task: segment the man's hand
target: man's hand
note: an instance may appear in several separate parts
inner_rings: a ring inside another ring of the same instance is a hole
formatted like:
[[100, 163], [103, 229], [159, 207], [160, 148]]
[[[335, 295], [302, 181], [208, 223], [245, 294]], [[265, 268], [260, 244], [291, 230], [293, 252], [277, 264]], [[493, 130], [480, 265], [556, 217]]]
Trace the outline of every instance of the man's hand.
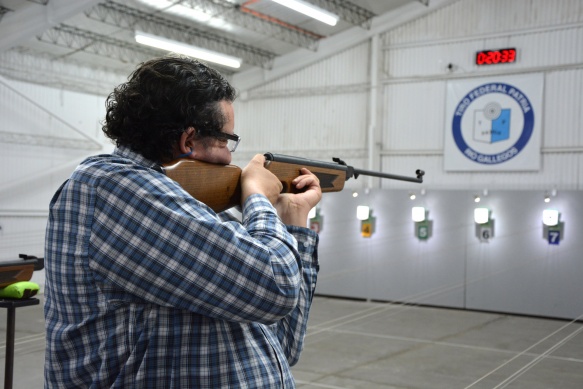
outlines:
[[241, 184], [242, 194], [241, 205], [243, 205], [247, 198], [253, 194], [261, 194], [267, 197], [274, 206], [278, 200], [279, 195], [283, 187], [283, 185], [275, 175], [264, 167], [265, 159], [264, 155], [258, 153], [241, 172]]
[[319, 179], [306, 168], [301, 168], [301, 175], [294, 179], [291, 183], [299, 190], [305, 189], [303, 192], [295, 194], [287, 193], [280, 194], [275, 204], [278, 214], [285, 224], [306, 227], [307, 223], [307, 217], [310, 210], [321, 200], [322, 194], [320, 186]]
[[280, 193], [283, 187], [283, 185], [275, 175], [264, 167], [265, 157], [261, 154], [257, 154], [241, 172], [242, 205], [251, 194], [261, 194], [267, 197], [270, 202], [275, 206], [279, 216], [284, 224], [306, 227], [307, 223], [307, 216], [310, 210], [321, 200], [322, 194], [318, 178], [306, 168], [301, 169], [301, 175], [295, 178], [292, 182], [296, 189], [303, 191], [297, 194], [285, 193]]

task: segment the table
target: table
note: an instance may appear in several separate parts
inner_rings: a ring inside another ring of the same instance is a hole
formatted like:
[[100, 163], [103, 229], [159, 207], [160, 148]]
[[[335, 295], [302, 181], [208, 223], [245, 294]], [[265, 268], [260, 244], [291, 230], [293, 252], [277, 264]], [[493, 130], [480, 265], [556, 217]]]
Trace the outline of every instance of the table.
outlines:
[[12, 389], [13, 379], [14, 357], [15, 327], [15, 309], [28, 306], [37, 305], [41, 302], [36, 298], [27, 298], [25, 299], [0, 299], [0, 308], [7, 308], [6, 346], [4, 389]]

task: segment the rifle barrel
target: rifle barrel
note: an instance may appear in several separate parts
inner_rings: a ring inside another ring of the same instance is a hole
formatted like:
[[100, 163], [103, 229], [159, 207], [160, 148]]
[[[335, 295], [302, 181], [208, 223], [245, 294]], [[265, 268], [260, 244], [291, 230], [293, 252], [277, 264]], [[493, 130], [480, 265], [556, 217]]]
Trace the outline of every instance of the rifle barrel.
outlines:
[[266, 160], [271, 161], [317, 167], [345, 171], [347, 174], [346, 180], [353, 176], [357, 178], [359, 174], [370, 176], [420, 183], [423, 183], [423, 175], [425, 174], [423, 170], [416, 170], [416, 177], [411, 177], [366, 170], [356, 169], [351, 166], [346, 165], [346, 163], [338, 158], [333, 158], [334, 162], [324, 162], [298, 157], [283, 155], [279, 154], [265, 153]]
[[380, 172], [357, 169], [354, 169], [354, 175], [356, 179], [360, 175], [372, 176], [376, 177], [392, 179], [397, 180], [420, 183], [424, 182], [423, 181], [424, 170], [416, 170], [416, 177], [411, 177]]

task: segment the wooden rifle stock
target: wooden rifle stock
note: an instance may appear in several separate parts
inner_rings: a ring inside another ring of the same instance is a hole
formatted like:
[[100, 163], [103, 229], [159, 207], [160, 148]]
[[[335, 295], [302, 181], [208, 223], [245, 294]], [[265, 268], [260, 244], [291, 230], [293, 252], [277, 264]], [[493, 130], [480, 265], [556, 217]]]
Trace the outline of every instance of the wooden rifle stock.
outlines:
[[4, 262], [0, 262], [0, 288], [4, 288], [14, 283], [24, 281], [28, 281], [31, 279], [32, 275], [35, 270], [42, 270], [44, 267], [44, 258], [38, 258], [33, 256], [29, 256], [21, 253], [19, 256], [21, 260], [10, 261]]
[[[206, 204], [216, 212], [220, 212], [240, 204], [241, 198], [241, 190], [240, 181], [241, 169], [234, 165], [220, 165], [189, 159], [181, 159], [164, 166], [163, 169], [167, 176], [181, 185], [184, 190], [200, 201]], [[265, 153], [266, 160], [265, 167], [278, 177], [283, 186], [282, 193], [298, 193], [291, 181], [301, 174], [301, 168], [307, 168], [319, 178], [322, 193], [342, 191], [345, 181], [352, 177], [357, 178], [359, 174], [421, 183], [424, 172], [418, 169], [416, 178], [356, 169], [347, 165], [336, 157], [333, 163], [277, 154]]]
[[177, 182], [185, 191], [198, 200], [206, 204], [216, 212], [220, 212], [240, 204], [241, 200], [241, 189], [240, 180], [241, 170], [238, 166], [214, 164], [190, 159], [181, 159], [169, 165], [164, 166], [163, 169], [167, 176]]

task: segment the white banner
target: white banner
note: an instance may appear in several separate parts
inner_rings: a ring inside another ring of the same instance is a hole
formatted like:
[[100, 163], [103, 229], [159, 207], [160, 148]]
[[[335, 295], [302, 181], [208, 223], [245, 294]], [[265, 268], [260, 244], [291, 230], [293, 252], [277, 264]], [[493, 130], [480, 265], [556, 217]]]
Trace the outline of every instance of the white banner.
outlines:
[[444, 150], [444, 171], [516, 171], [539, 170], [541, 157], [541, 137], [543, 82], [543, 74], [534, 74], [451, 81], [447, 82], [446, 123]]

